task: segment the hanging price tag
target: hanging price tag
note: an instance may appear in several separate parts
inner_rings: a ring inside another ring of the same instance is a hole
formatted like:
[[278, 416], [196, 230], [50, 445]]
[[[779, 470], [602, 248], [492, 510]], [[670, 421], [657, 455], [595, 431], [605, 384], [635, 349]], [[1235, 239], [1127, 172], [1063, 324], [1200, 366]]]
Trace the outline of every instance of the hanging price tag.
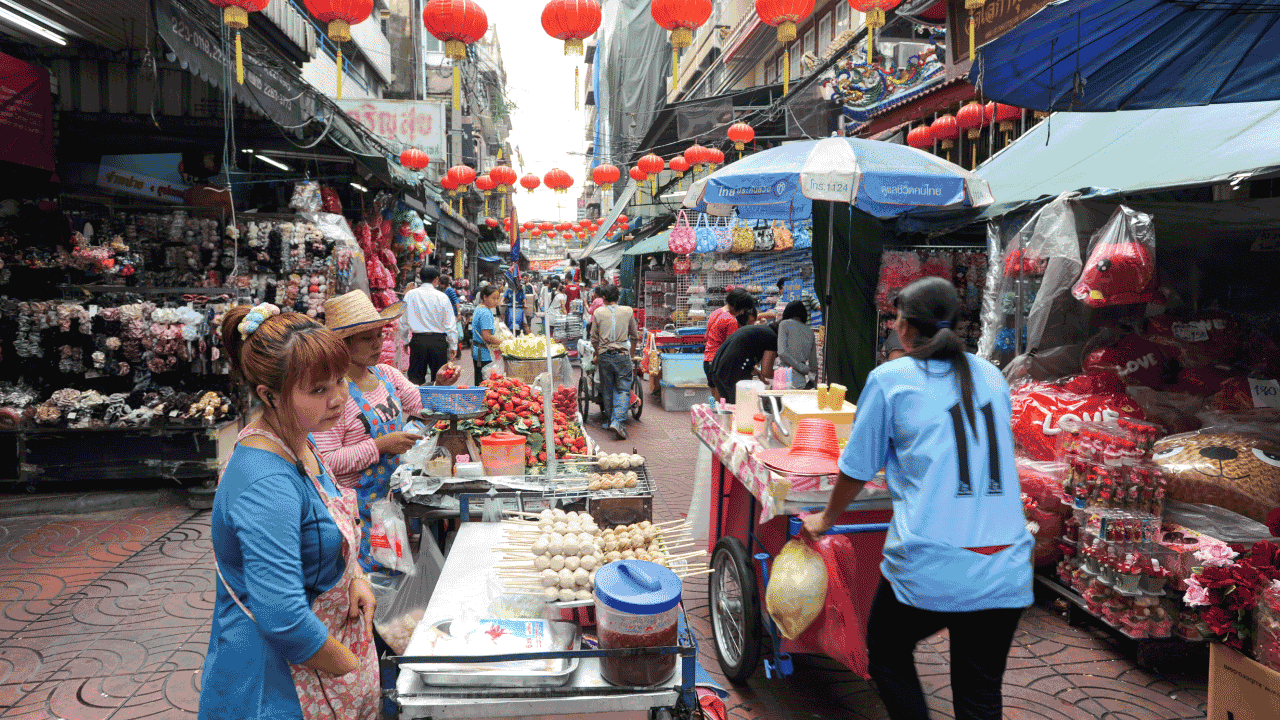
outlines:
[[1275, 380], [1255, 379], [1251, 378], [1249, 381], [1254, 407], [1259, 408], [1280, 408], [1280, 382]]

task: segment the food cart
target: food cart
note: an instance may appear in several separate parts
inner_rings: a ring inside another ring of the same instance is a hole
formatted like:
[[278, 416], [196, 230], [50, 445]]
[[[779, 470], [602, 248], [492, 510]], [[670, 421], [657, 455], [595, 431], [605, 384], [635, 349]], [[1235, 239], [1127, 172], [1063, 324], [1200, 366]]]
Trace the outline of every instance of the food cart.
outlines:
[[[791, 653], [825, 653], [809, 632], [792, 641], [784, 640], [762, 604], [768, 581], [770, 559], [780, 551], [784, 543], [800, 531], [797, 516], [823, 508], [833, 485], [834, 477], [809, 478], [811, 485], [793, 484], [769, 470], [755, 455], [767, 447], [760, 439], [732, 431], [725, 423], [727, 414], [708, 405], [696, 405], [691, 412], [693, 433], [712, 452], [710, 521], [707, 546], [710, 557], [709, 601], [716, 656], [727, 679], [741, 683], [753, 674], [761, 658], [761, 639], [767, 639], [770, 645], [765, 664], [767, 677], [786, 676], [792, 673]], [[849, 535], [856, 561], [855, 585], [866, 590], [852, 599], [855, 611], [865, 619], [879, 583], [881, 553], [893, 506], [882, 478], [867, 484], [840, 519], [840, 525], [833, 532]], [[762, 439], [777, 448], [779, 424], [772, 424], [771, 434]]]

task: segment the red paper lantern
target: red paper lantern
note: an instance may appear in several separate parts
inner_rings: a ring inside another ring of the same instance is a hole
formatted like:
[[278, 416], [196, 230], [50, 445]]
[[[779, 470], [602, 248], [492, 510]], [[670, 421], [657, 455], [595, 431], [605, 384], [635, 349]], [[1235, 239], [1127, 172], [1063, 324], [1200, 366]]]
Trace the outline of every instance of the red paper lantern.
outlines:
[[727, 132], [728, 138], [735, 143], [735, 149], [740, 152], [744, 150], [746, 144], [753, 141], [755, 134], [754, 130], [750, 125], [740, 122], [730, 126]]
[[537, 225], [531, 221], [525, 221], [521, 226], [523, 230], [528, 231], [533, 230]]
[[244, 77], [240, 31], [248, 26], [248, 13], [263, 11], [268, 4], [270, 0], [210, 0], [214, 6], [223, 8], [223, 23], [227, 26], [236, 30], [235, 40], [236, 50], [236, 65], [237, 83], [244, 85]]
[[967, 135], [970, 140], [976, 140], [981, 133], [981, 128], [987, 124], [988, 120], [985, 107], [980, 103], [973, 101], [963, 106], [957, 114], [956, 119], [957, 124], [961, 130], [967, 131]]
[[986, 105], [988, 122], [999, 123], [999, 128], [1001, 132], [1012, 132], [1014, 129], [1013, 122], [1022, 118], [1023, 110], [1017, 107], [990, 101]]
[[706, 148], [706, 156], [709, 169], [714, 170], [716, 166], [724, 163], [725, 157], [724, 152], [716, 148]]
[[450, 195], [456, 195], [459, 186], [457, 182], [447, 175], [440, 180], [441, 187], [449, 192]]
[[592, 177], [594, 182], [603, 190], [608, 190], [612, 188], [613, 184], [619, 180], [621, 175], [620, 170], [615, 166], [611, 164], [603, 164], [595, 167], [592, 171]]
[[566, 231], [571, 229], [572, 225], [569, 223], [562, 222], [555, 225], [555, 229], [558, 231]]
[[530, 236], [536, 238], [541, 236], [542, 231], [539, 229], [534, 229], [529, 232]]
[[925, 125], [921, 125], [911, 130], [907, 136], [907, 144], [914, 148], [923, 149], [932, 148], [934, 142], [934, 138], [929, 126]]
[[545, 233], [546, 237], [552, 239], [559, 237], [559, 232], [552, 230], [554, 231], [549, 231]]
[[521, 178], [520, 183], [528, 192], [533, 192], [541, 185], [541, 181], [538, 176], [532, 173], [528, 173]]
[[475, 183], [476, 189], [481, 191], [487, 196], [497, 187], [497, 183], [493, 180], [489, 174], [477, 176], [474, 181]]
[[499, 224], [497, 220], [491, 217], [485, 219], [485, 224], [490, 228], [496, 228]]
[[424, 152], [415, 148], [403, 150], [400, 156], [400, 161], [403, 166], [413, 170], [420, 170], [428, 166], [430, 162], [430, 157]]
[[490, 170], [489, 175], [495, 182], [497, 191], [501, 193], [509, 192], [513, 188], [517, 182], [518, 178], [516, 171], [508, 165], [499, 165]]
[[574, 181], [571, 175], [563, 170], [556, 168], [547, 172], [544, 176], [543, 180], [547, 186], [557, 193], [562, 193], [566, 192], [568, 188], [572, 186]]
[[[814, 8], [814, 0], [755, 0], [756, 11], [762, 22], [776, 28], [776, 40], [785, 46], [797, 38], [797, 23], [802, 21], [810, 15]], [[789, 93], [790, 65], [789, 48], [784, 48], [784, 95]]]
[[343, 64], [342, 43], [352, 40], [350, 26], [361, 23], [369, 17], [373, 8], [373, 0], [303, 0], [307, 10], [320, 21], [327, 23], [327, 37], [337, 45], [336, 64], [337, 88], [336, 99], [342, 99]]
[[450, 168], [447, 173], [447, 177], [453, 181], [460, 189], [464, 189], [476, 179], [476, 171], [469, 166], [460, 164]]
[[874, 42], [875, 30], [885, 25], [885, 12], [898, 6], [902, 0], [848, 0], [848, 4], [856, 11], [864, 13], [866, 17], [865, 24], [868, 29], [867, 50], [867, 65], [873, 64]]
[[540, 229], [545, 232], [555, 229], [554, 223], [546, 222], [542, 222], [539, 226]]
[[945, 114], [936, 118], [930, 127], [931, 133], [935, 139], [941, 141], [942, 149], [949, 149], [954, 146], [954, 140], [960, 137], [961, 129], [958, 124], [956, 118], [948, 114]]
[[648, 177], [644, 171], [637, 166], [633, 166], [629, 171], [629, 176], [638, 183], [647, 181]]
[[708, 20], [713, 10], [713, 0], [652, 0], [650, 7], [651, 15], [656, 23], [669, 32], [672, 49], [671, 69], [672, 73], [672, 89], [676, 89], [679, 63], [678, 50], [692, 46], [693, 30], [699, 27]]
[[704, 169], [704, 165], [709, 161], [708, 153], [709, 149], [705, 147], [695, 143], [684, 152], [684, 156], [687, 162], [689, 162], [695, 172], [699, 172]]
[[625, 225], [628, 221], [628, 216], [624, 214], [620, 214], [615, 222]]
[[597, 0], [552, 0], [543, 9], [541, 20], [544, 31], [552, 37], [564, 41], [564, 55], [583, 55], [583, 40], [592, 35], [599, 27], [601, 20], [601, 8]]
[[423, 11], [423, 23], [428, 32], [437, 39], [445, 43], [445, 53], [453, 62], [453, 105], [456, 111], [460, 106], [460, 75], [458, 63], [466, 58], [466, 46], [480, 39], [487, 32], [488, 26], [487, 16], [482, 8], [472, 0], [428, 0]]
[[667, 163], [671, 170], [675, 173], [677, 177], [683, 177], [684, 173], [690, 169], [691, 165], [685, 158], [683, 155], [676, 155]]
[[650, 153], [640, 158], [636, 165], [649, 176], [657, 175], [665, 169], [665, 161], [660, 156]]

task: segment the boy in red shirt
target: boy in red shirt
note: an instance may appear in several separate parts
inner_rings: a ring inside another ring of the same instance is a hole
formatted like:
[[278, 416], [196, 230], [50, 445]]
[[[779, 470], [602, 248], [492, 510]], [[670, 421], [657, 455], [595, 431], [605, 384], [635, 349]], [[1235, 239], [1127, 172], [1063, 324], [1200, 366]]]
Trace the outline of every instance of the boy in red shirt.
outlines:
[[738, 288], [729, 292], [724, 306], [713, 311], [707, 322], [704, 358], [704, 372], [709, 386], [718, 400], [719, 396], [712, 378], [711, 365], [720, 347], [728, 337], [741, 326], [748, 312], [756, 308], [755, 297], [746, 290]]

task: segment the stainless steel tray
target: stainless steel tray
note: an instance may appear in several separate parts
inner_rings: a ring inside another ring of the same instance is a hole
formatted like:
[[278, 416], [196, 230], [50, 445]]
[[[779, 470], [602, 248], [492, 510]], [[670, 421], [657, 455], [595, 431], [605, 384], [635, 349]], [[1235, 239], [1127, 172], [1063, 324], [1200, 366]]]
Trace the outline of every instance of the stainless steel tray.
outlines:
[[[466, 665], [441, 665], [429, 671], [423, 671], [431, 665], [420, 663], [405, 666], [418, 673], [424, 685], [442, 687], [492, 687], [507, 688], [552, 687], [566, 685], [579, 667], [579, 658], [550, 661], [554, 669], [549, 672], [510, 670], [469, 670]], [[563, 647], [555, 646], [554, 651], [565, 651], [582, 648], [581, 629], [571, 623], [552, 622], [552, 627], [558, 627], [565, 632], [553, 633], [557, 637], [569, 637], [569, 643]], [[443, 620], [435, 623], [433, 627], [447, 634], [451, 620]]]

